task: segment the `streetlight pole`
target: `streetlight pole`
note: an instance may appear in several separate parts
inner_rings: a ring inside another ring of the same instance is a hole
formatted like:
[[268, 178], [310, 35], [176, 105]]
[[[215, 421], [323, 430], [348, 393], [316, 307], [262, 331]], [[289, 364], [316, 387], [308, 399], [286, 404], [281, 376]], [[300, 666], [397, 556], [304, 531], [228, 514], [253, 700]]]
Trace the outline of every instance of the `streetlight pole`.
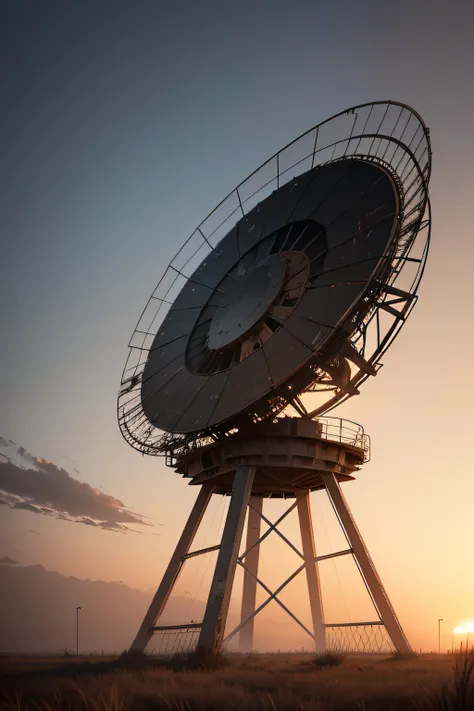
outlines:
[[441, 641], [441, 623], [443, 620], [443, 618], [438, 618], [438, 652], [440, 655]]
[[77, 608], [76, 606], [76, 655], [78, 658], [79, 654], [79, 610], [82, 610], [82, 607], [78, 606]]

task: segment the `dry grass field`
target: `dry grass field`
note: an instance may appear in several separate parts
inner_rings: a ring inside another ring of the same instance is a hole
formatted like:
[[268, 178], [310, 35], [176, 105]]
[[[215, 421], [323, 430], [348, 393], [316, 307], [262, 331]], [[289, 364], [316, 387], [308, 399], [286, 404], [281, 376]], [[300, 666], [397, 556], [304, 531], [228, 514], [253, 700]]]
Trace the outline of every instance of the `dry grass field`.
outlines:
[[352, 656], [338, 660], [338, 666], [316, 666], [312, 656], [307, 654], [264, 654], [244, 656], [231, 655], [213, 669], [184, 669], [182, 660], [175, 661], [171, 668], [151, 659], [127, 667], [118, 659], [0, 658], [0, 711], [40, 710], [145, 711], [167, 709], [182, 711], [266, 710], [271, 711], [303, 710], [308, 711], [400, 711], [474, 711], [474, 658], [431, 655], [402, 658], [372, 655]]

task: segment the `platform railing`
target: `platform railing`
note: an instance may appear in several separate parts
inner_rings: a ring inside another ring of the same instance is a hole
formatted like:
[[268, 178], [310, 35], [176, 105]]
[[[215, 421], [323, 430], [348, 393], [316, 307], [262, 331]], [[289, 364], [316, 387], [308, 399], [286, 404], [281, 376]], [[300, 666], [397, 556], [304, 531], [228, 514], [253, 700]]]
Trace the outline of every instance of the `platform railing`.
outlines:
[[[370, 436], [364, 432], [364, 428], [358, 423], [343, 418], [329, 417], [319, 417], [313, 419], [321, 424], [321, 437], [329, 441], [345, 444], [355, 447], [363, 451], [364, 455], [364, 463], [370, 460]], [[165, 457], [166, 465], [170, 467], [176, 466], [177, 458], [182, 452], [212, 443], [211, 437], [184, 443], [181, 436], [166, 434], [162, 436], [162, 442], [161, 451], [165, 453]]]
[[322, 429], [321, 436], [326, 440], [349, 445], [363, 450], [365, 463], [370, 459], [370, 436], [364, 432], [364, 428], [358, 423], [343, 418], [331, 417], [318, 417], [317, 420], [320, 424]]

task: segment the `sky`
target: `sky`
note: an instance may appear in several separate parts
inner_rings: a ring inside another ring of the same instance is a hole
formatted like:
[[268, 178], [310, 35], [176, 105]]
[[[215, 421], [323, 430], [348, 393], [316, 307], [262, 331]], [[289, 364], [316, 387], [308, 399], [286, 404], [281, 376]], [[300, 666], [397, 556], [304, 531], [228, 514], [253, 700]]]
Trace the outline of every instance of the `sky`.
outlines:
[[[474, 293], [471, 201], [474, 146], [471, 134], [474, 111], [472, 22], [474, 12], [467, 2], [376, 2], [242, 1], [237, 3], [148, 0], [70, 0], [5, 0], [0, 7], [2, 203], [0, 226], [2, 277], [0, 284], [0, 435], [60, 468], [145, 522], [126, 532], [9, 506], [0, 509], [0, 555], [80, 578], [121, 581], [147, 592], [156, 586], [197, 493], [158, 459], [141, 456], [123, 441], [116, 422], [115, 403], [128, 340], [149, 294], [181, 243], [217, 203], [258, 165], [310, 126], [354, 104], [391, 98], [414, 106], [431, 130], [433, 170], [430, 188], [433, 212], [432, 246], [418, 304], [376, 378], [366, 382], [360, 395], [335, 412], [363, 424], [372, 439], [372, 459], [344, 490], [404, 628], [415, 648], [436, 649], [438, 618], [443, 618], [443, 645], [450, 646], [450, 629], [474, 617], [474, 571], [472, 560], [474, 489], [469, 441], [473, 432], [471, 361]], [[320, 494], [312, 494], [316, 543], [338, 549], [337, 528], [319, 524], [331, 514]], [[273, 583], [281, 572], [274, 560], [286, 560], [275, 544], [262, 570]], [[353, 582], [347, 582], [345, 599], [360, 601]], [[225, 502], [215, 502], [216, 513], [214, 537]], [[296, 586], [289, 598], [296, 607], [303, 588]], [[264, 511], [276, 518], [279, 504], [271, 502]], [[288, 522], [288, 531], [296, 536], [296, 523]], [[343, 616], [345, 603], [333, 614]]]

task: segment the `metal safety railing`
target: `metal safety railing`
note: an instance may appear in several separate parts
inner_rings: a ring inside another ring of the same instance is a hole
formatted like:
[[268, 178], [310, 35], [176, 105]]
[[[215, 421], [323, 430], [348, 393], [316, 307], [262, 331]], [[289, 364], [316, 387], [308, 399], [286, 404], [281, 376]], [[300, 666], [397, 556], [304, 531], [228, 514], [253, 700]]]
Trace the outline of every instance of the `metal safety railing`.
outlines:
[[179, 625], [157, 626], [152, 627], [153, 635], [150, 641], [148, 651], [153, 655], [165, 657], [189, 653], [195, 651], [202, 625], [202, 623], [190, 623]]
[[325, 625], [326, 631], [326, 640], [328, 649], [341, 652], [358, 653], [393, 653], [395, 649], [392, 643], [383, 623], [379, 621], [377, 622], [345, 623], [341, 624], [329, 624]]
[[326, 440], [349, 445], [363, 450], [364, 454], [364, 461], [370, 460], [370, 439], [369, 435], [365, 433], [364, 429], [360, 424], [346, 419], [334, 417], [318, 417], [317, 421], [321, 426], [321, 436]]

